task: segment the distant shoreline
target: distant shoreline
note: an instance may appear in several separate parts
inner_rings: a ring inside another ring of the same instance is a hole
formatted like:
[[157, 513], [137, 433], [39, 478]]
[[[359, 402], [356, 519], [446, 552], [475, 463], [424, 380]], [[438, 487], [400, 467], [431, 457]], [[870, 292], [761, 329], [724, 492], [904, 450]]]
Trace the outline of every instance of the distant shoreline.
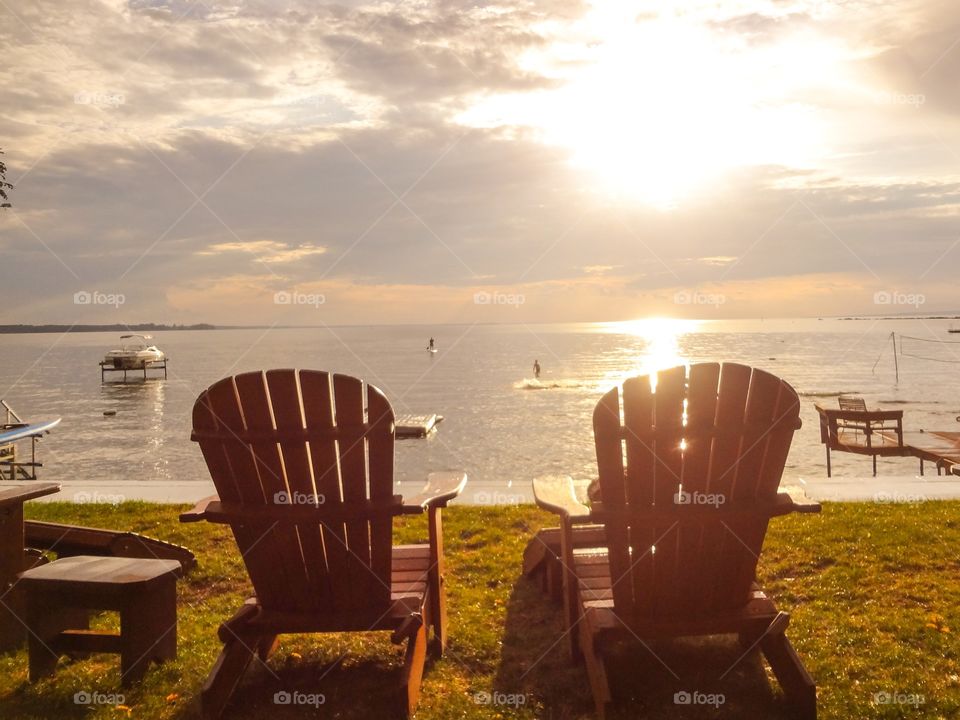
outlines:
[[844, 321], [849, 320], [960, 320], [960, 315], [933, 315], [929, 316], [858, 316], [840, 317], [835, 319]]
[[35, 325], [22, 324], [14, 325], [0, 325], [0, 334], [56, 333], [77, 332], [118, 332], [123, 333], [190, 330], [210, 330], [221, 329], [216, 326], [209, 324], [177, 325], [169, 325], [148, 323], [131, 325], [118, 324], [102, 325], [67, 325], [57, 324]]
[[[328, 327], [379, 327], [379, 324], [365, 325], [361, 324], [299, 325], [217, 325], [206, 323], [188, 324], [169, 324], [141, 323], [139, 324], [72, 325], [62, 324], [0, 324], [0, 335], [5, 334], [65, 333], [72, 332], [112, 332], [123, 333], [181, 331], [273, 329], [322, 329]], [[869, 315], [853, 316], [815, 316], [796, 318], [776, 318], [784, 320], [833, 320], [837, 321], [890, 320], [960, 320], [960, 314], [941, 314], [922, 316], [873, 316]], [[562, 321], [561, 322], [533, 323], [537, 325], [618, 323], [624, 321]], [[397, 323], [396, 326], [422, 327], [456, 325], [465, 325], [470, 323]], [[698, 320], [724, 320], [732, 322], [747, 320], [771, 320], [775, 318], [698, 318]], [[474, 325], [513, 325], [526, 323], [510, 323], [482, 322]], [[677, 318], [683, 320], [688, 318]]]

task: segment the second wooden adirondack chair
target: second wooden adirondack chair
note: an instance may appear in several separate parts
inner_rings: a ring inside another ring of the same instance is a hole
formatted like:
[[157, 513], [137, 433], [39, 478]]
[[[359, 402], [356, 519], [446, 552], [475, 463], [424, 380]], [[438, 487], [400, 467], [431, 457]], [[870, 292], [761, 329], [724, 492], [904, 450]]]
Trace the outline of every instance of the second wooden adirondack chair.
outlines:
[[[462, 491], [467, 477], [461, 473], [433, 473], [421, 495], [406, 501], [394, 492], [394, 413], [382, 392], [356, 378], [316, 371], [275, 370], [247, 373], [223, 379], [201, 393], [194, 406], [192, 439], [198, 442], [218, 492], [181, 517], [184, 522], [204, 520], [230, 525], [256, 594], [219, 628], [224, 648], [201, 691], [204, 716], [218, 717], [255, 654], [266, 662], [279, 634], [387, 630], [395, 643], [407, 642], [402, 681], [397, 692], [398, 709], [409, 715], [416, 706], [428, 646], [427, 629], [432, 630], [431, 650], [438, 656], [444, 647], [447, 632], [440, 508]], [[426, 512], [428, 516], [429, 545], [392, 545], [392, 519], [397, 515]]]
[[[747, 648], [761, 648], [793, 708], [804, 718], [816, 718], [816, 688], [784, 633], [789, 620], [756, 585], [755, 573], [769, 518], [794, 512], [818, 512], [818, 504], [796, 500], [778, 488], [793, 434], [800, 426], [798, 396], [791, 386], [771, 374], [742, 365], [710, 363], [670, 369], [653, 376], [633, 377], [601, 397], [593, 417], [599, 479], [599, 499], [588, 508], [576, 499], [571, 478], [538, 479], [533, 485], [538, 505], [559, 514], [564, 599], [572, 654], [585, 660], [592, 691], [601, 719], [612, 699], [604, 660], [612, 641], [736, 633]], [[585, 547], [577, 541], [577, 525], [602, 524], [601, 547]]]

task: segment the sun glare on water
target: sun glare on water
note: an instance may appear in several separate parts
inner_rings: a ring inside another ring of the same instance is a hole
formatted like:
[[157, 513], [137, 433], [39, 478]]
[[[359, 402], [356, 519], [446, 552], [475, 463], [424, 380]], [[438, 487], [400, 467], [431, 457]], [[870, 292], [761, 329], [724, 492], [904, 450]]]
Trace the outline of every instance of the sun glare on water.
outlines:
[[634, 3], [596, 1], [587, 16], [566, 30], [571, 38], [532, 52], [525, 58], [526, 69], [558, 78], [558, 89], [488, 96], [459, 117], [462, 123], [478, 126], [528, 126], [543, 142], [568, 148], [572, 165], [586, 172], [587, 184], [598, 193], [668, 209], [691, 195], [707, 192], [735, 168], [751, 165], [807, 166], [822, 153], [821, 125], [813, 104], [794, 99], [813, 96], [813, 91], [844, 86], [835, 64], [845, 51], [823, 38], [801, 32], [774, 44], [754, 44], [716, 30], [705, 17], [669, 10], [647, 18]]
[[629, 351], [631, 356], [624, 358], [623, 370], [607, 374], [601, 384], [608, 388], [613, 385], [620, 384], [629, 377], [648, 374], [687, 363], [689, 359], [682, 354], [679, 340], [682, 336], [696, 331], [702, 321], [694, 320], [654, 317], [620, 322], [598, 323], [597, 330], [601, 332], [626, 335], [634, 338], [638, 341], [636, 350]]

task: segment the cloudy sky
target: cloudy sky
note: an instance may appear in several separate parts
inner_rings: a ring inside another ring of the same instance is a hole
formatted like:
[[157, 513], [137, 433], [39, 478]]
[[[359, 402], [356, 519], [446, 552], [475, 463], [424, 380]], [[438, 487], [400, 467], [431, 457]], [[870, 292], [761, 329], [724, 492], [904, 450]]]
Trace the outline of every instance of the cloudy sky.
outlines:
[[927, 311], [960, 310], [960, 7], [955, 0], [758, 0], [647, 2], [552, 0], [432, 0], [324, 3], [302, 0], [0, 0], [0, 146], [5, 151], [13, 208], [0, 213], [1, 322], [97, 322], [334, 323], [615, 320], [656, 315], [716, 317], [910, 312], [921, 295]]

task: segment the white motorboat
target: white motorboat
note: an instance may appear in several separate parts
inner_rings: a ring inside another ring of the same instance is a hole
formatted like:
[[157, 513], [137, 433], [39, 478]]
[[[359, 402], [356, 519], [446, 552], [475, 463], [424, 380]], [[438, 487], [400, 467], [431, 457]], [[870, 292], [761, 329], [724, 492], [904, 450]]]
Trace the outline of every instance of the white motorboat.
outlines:
[[116, 369], [142, 369], [151, 365], [162, 362], [166, 359], [165, 353], [147, 342], [152, 339], [149, 335], [130, 334], [121, 336], [121, 348], [112, 350], [105, 355], [104, 363]]

